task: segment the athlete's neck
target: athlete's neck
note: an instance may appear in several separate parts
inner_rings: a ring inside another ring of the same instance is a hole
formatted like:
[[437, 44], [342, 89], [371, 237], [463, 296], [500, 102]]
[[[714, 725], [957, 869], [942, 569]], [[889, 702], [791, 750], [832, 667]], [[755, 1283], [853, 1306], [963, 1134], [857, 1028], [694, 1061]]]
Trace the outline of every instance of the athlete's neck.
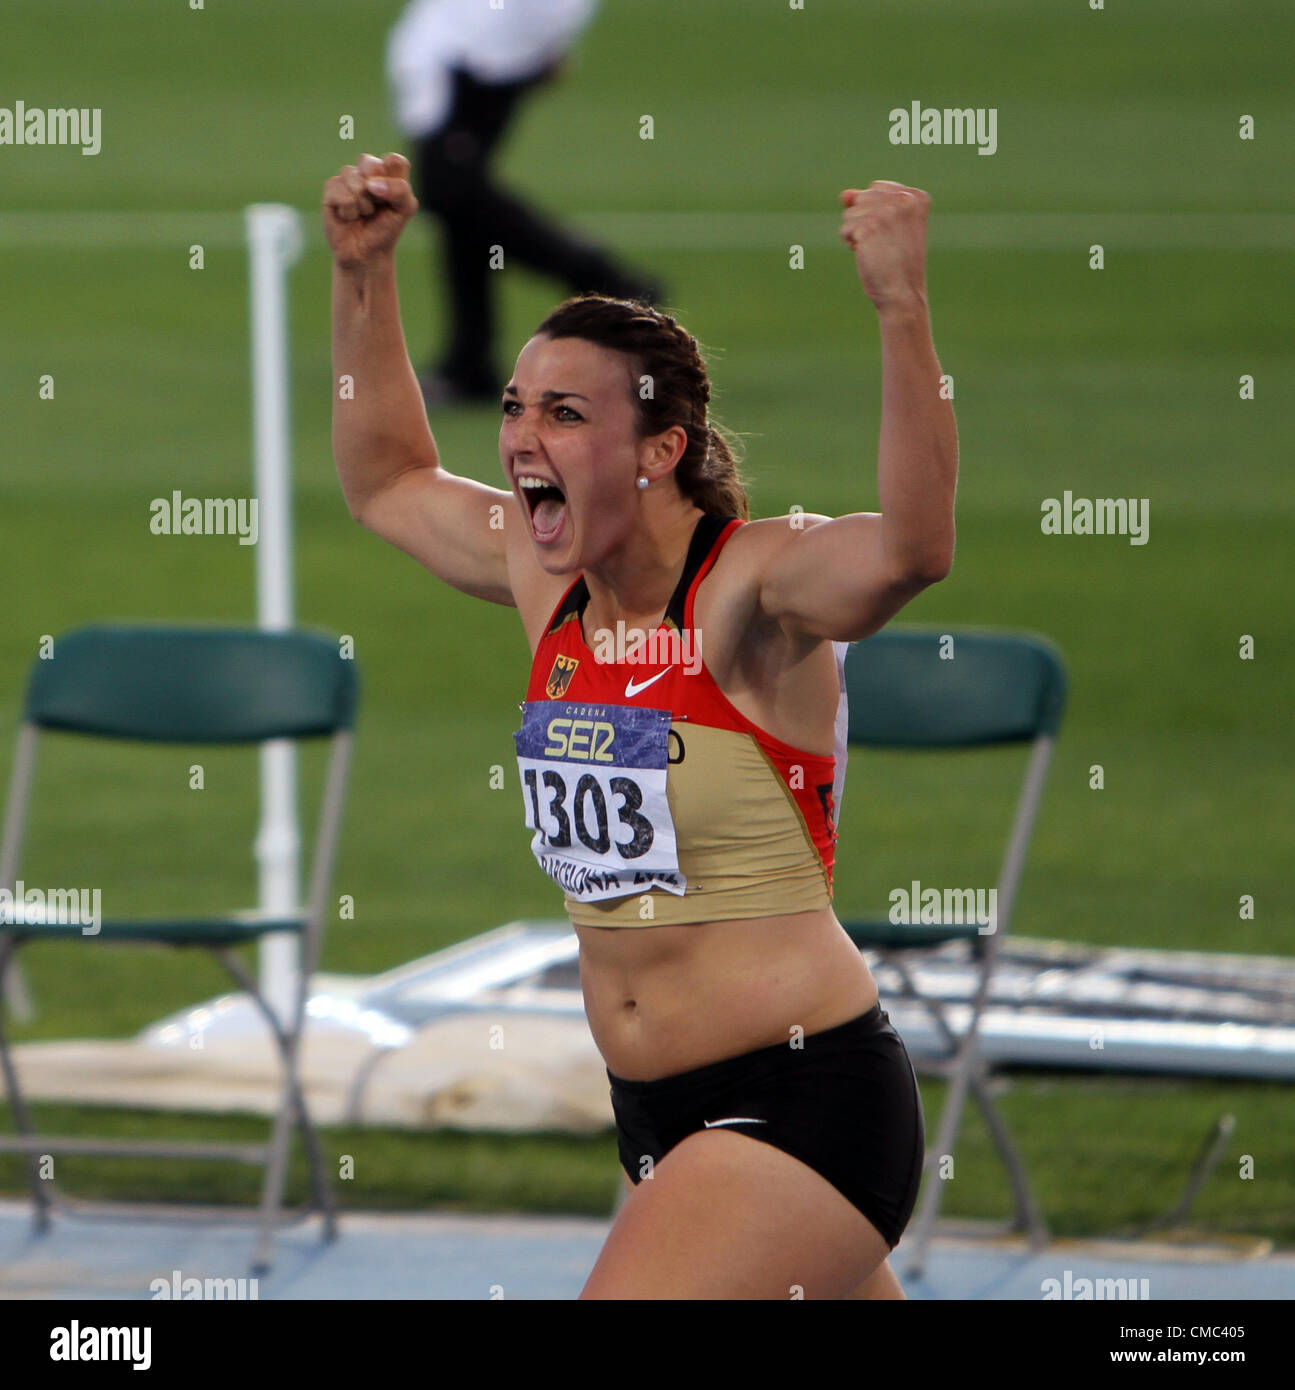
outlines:
[[636, 527], [623, 546], [598, 564], [584, 569], [583, 574], [590, 596], [582, 618], [586, 641], [599, 629], [615, 630], [619, 621], [628, 630], [651, 630], [660, 624], [680, 578], [696, 527], [704, 512], [682, 498], [680, 507]]

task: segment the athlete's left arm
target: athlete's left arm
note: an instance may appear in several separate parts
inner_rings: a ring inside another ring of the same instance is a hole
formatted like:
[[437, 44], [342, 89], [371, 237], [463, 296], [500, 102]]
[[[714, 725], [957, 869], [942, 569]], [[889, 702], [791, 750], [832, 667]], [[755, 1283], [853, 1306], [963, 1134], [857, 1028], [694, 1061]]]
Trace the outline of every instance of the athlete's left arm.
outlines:
[[771, 552], [761, 574], [759, 604], [763, 614], [787, 630], [834, 640], [858, 640], [876, 631], [918, 593], [947, 575], [952, 565], [958, 448], [953, 406], [942, 390], [941, 371], [932, 338], [925, 279], [925, 231], [929, 198], [922, 190], [876, 181], [866, 191], [845, 190], [842, 236], [853, 247], [859, 275], [879, 317], [883, 373], [878, 471], [879, 513], [854, 513], [831, 519], [801, 515], [758, 523], [764, 529], [786, 525], [785, 538], [771, 542]]

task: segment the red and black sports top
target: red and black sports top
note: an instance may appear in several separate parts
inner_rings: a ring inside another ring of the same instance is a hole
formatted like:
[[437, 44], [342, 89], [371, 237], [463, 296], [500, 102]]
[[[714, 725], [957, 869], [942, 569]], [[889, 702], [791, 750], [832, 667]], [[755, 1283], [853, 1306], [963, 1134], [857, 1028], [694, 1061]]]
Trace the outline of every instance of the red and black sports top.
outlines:
[[842, 667], [847, 643], [836, 643], [839, 698], [835, 757], [809, 754], [767, 734], [728, 702], [707, 669], [693, 615], [697, 589], [742, 520], [708, 515], [698, 521], [680, 578], [660, 626], [627, 651], [624, 632], [591, 634], [594, 646], [587, 644], [580, 619], [590, 595], [581, 575], [560, 600], [534, 655], [520, 729], [515, 736], [527, 823], [539, 864], [564, 890], [567, 910], [579, 926], [634, 927], [795, 913], [830, 904], [838, 806], [844, 777], [846, 717]]

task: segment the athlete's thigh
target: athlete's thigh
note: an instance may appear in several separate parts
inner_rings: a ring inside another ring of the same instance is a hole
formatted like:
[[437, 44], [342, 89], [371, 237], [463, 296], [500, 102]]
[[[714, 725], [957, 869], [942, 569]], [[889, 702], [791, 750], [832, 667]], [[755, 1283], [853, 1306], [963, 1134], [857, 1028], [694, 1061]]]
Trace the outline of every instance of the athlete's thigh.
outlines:
[[854, 1290], [843, 1297], [853, 1300], [906, 1300], [907, 1296], [904, 1291], [888, 1260], [882, 1262], [872, 1274]]
[[624, 1203], [581, 1295], [585, 1299], [844, 1298], [864, 1283], [889, 1253], [882, 1235], [839, 1191], [807, 1165], [767, 1143], [726, 1129], [694, 1132], [674, 1147]]

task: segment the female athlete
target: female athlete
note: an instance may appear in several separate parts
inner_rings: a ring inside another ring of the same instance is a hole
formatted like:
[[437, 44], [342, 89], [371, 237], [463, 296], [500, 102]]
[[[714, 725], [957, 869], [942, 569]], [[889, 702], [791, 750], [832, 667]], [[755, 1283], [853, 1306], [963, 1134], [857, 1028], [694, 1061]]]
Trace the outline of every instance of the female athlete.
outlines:
[[402, 334], [394, 268], [394, 245], [417, 206], [403, 156], [365, 157], [326, 182], [322, 209], [333, 257], [333, 371], [354, 384], [334, 399], [333, 446], [350, 514], [461, 592], [518, 609], [533, 655], [517, 746], [526, 821], [539, 864], [561, 886], [579, 941], [580, 976], [591, 1031], [607, 1068], [628, 1195], [581, 1295], [585, 1298], [904, 1298], [887, 1260], [913, 1210], [924, 1157], [924, 1122], [914, 1073], [865, 962], [831, 910], [831, 875], [842, 762], [840, 665], [846, 643], [869, 636], [952, 565], [957, 438], [930, 332], [925, 277], [926, 192], [883, 180], [842, 193], [842, 231], [880, 323], [883, 371], [878, 477], [881, 512], [751, 519], [727, 439], [707, 416], [710, 388], [696, 342], [674, 319], [642, 304], [589, 294], [559, 304], [521, 350], [503, 397], [499, 449], [507, 491], [442, 469]]

